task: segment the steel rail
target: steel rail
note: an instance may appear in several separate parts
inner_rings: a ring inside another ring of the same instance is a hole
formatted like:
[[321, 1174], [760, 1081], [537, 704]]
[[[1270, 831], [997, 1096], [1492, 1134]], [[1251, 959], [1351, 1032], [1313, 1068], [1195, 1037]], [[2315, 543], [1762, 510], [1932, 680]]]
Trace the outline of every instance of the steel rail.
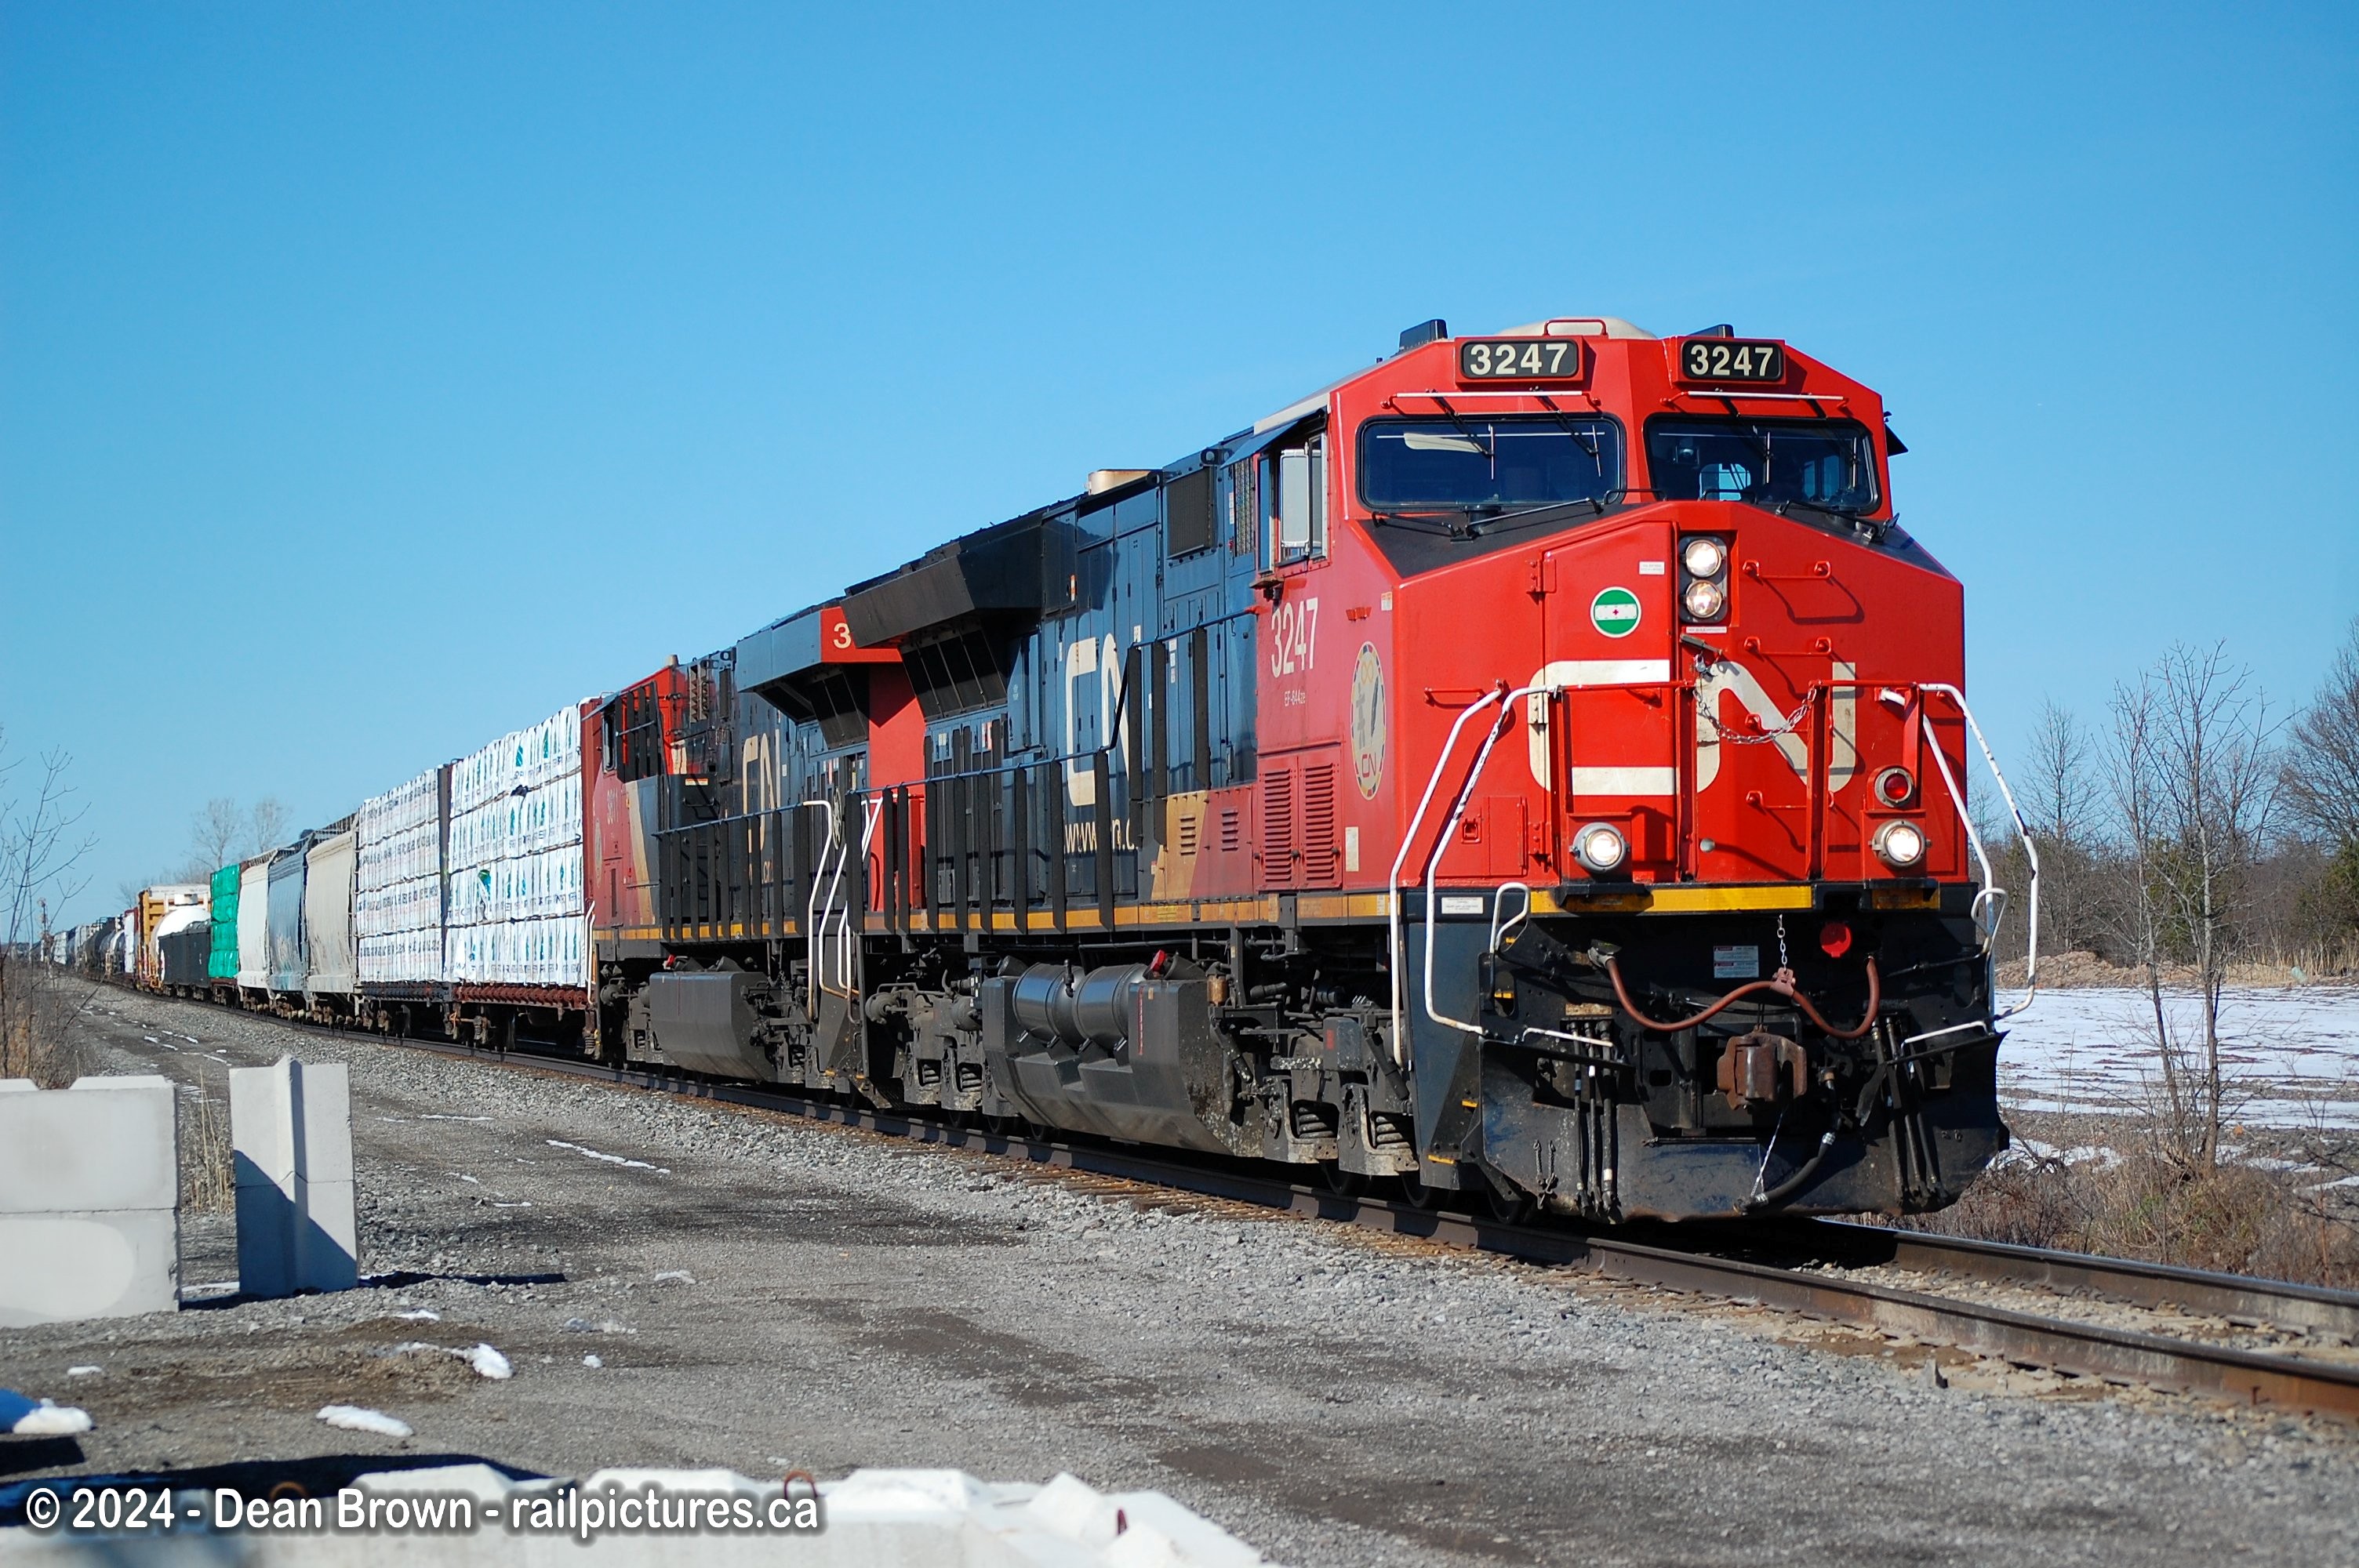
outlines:
[[[1220, 1162], [1182, 1162], [1122, 1148], [993, 1132], [821, 1098], [790, 1088], [689, 1076], [527, 1051], [498, 1052], [439, 1042], [378, 1037], [400, 1046], [801, 1117], [926, 1143], [973, 1149], [1022, 1162], [1136, 1181], [1533, 1262], [1582, 1268], [1634, 1283], [1747, 1303], [1971, 1351], [2017, 1365], [2359, 1421], [2359, 1368], [2059, 1318], [1678, 1246], [1654, 1245], [1574, 1228], [1484, 1218], [1364, 1195], [1343, 1195]], [[2338, 1334], [2359, 1320], [2359, 1295], [2256, 1279], [1821, 1220], [1763, 1233], [1908, 1269], [1957, 1271]], [[1718, 1237], [1702, 1226], [1692, 1239], [1708, 1248]]]
[[2332, 1335], [2359, 1345], [2359, 1293], [2190, 1268], [1840, 1221], [1815, 1220], [1804, 1235], [1824, 1240], [1852, 1261], [1879, 1262], [1911, 1271], [1955, 1272], [1971, 1278], [2101, 1295], [2142, 1307], [2167, 1308], [2301, 1334]]

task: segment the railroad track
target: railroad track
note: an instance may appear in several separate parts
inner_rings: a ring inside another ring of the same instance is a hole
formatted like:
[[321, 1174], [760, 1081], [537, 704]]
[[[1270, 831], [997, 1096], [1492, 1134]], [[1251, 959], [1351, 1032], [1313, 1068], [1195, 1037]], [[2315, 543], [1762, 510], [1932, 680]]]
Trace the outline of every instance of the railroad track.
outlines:
[[[1965, 1351], [2017, 1365], [2359, 1422], [2359, 1292], [1843, 1222], [1815, 1220], [1740, 1229], [1709, 1226], [1599, 1231], [1556, 1224], [1505, 1221], [1294, 1183], [1240, 1163], [1183, 1162], [1122, 1146], [997, 1133], [765, 1086], [596, 1064], [571, 1054], [493, 1051], [405, 1038], [387, 1042], [406, 1048], [778, 1113], [1002, 1157], [1043, 1173], [1064, 1173], [1098, 1195], [1167, 1207], [1175, 1190], [1538, 1263], [1582, 1268], [1629, 1283], [1749, 1303]], [[2126, 1327], [2084, 1316], [2093, 1305], [2125, 1308], [2173, 1332]], [[1994, 1294], [2049, 1299], [2065, 1311], [2035, 1311], [1983, 1298]], [[1932, 1288], [1846, 1276], [1861, 1269], [1925, 1280]], [[2265, 1347], [2218, 1343], [2230, 1336], [2275, 1340]]]

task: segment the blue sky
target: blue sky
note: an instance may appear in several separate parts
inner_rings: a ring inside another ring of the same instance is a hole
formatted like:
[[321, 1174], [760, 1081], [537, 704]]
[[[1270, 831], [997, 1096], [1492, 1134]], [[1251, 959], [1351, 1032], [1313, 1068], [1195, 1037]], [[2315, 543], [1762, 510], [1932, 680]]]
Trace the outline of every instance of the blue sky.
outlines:
[[2358, 24], [2351, 7], [964, 7], [9, 4], [0, 6], [0, 713], [14, 748], [66, 747], [101, 840], [78, 918], [179, 859], [205, 797], [280, 795], [305, 824], [570, 700], [713, 646], [958, 532], [1075, 490], [1087, 469], [1165, 461], [1390, 350], [1399, 328], [1437, 314], [1471, 331], [1554, 314], [1613, 312], [1665, 333], [1718, 321], [1788, 340], [1882, 389], [1911, 449], [1895, 474], [1903, 519], [1968, 585], [1972, 693], [2001, 741], [2020, 735], [2044, 695], [2086, 708], [2172, 640], [2223, 637], [2279, 698], [2305, 696], [2359, 606]]

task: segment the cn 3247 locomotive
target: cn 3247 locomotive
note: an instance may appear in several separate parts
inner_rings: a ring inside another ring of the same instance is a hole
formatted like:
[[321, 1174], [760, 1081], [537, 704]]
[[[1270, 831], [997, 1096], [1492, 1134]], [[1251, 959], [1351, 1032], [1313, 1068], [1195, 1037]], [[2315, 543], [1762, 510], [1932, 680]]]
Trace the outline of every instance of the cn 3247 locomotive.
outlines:
[[1098, 470], [1081, 494], [953, 540], [901, 568], [566, 716], [579, 738], [579, 842], [537, 852], [573, 863], [501, 882], [576, 881], [560, 985], [484, 984], [484, 934], [453, 911], [504, 895], [460, 853], [504, 778], [462, 762], [376, 802], [377, 862], [424, 856], [437, 891], [356, 894], [429, 913], [392, 970], [363, 937], [351, 1021], [474, 1038], [556, 1027], [593, 1054], [979, 1119], [1315, 1168], [1341, 1189], [1383, 1179], [1410, 1195], [1608, 1219], [1932, 1209], [1952, 1202], [2008, 1140], [1997, 1108], [1991, 937], [2004, 911], [1963, 795], [1970, 742], [1989, 762], [1964, 702], [1962, 588], [1896, 521], [1888, 460], [1901, 449], [1875, 393], [1786, 345], [1719, 330], [1660, 340], [1614, 318], [1568, 318], [1466, 339], [1428, 322], [1387, 359], [1163, 468]]

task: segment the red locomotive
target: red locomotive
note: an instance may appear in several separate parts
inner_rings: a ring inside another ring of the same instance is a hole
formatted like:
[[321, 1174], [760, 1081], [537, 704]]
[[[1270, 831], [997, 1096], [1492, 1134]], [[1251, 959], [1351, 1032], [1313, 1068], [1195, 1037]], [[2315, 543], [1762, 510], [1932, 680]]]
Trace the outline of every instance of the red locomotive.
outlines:
[[964, 537], [605, 704], [589, 783], [598, 1049], [610, 1054], [1150, 1143], [1319, 1166], [1339, 1185], [1390, 1177], [1422, 1202], [1448, 1191], [1601, 1217], [1923, 1209], [1950, 1203], [2002, 1147], [1988, 934], [2002, 910], [1965, 813], [1961, 586], [1894, 521], [1887, 460], [1899, 449], [1876, 394], [1782, 344], [1715, 330], [1660, 341], [1614, 319], [1567, 319], [1461, 340], [1430, 322], [1393, 357], [1164, 469], [1100, 470], [1082, 494]]

